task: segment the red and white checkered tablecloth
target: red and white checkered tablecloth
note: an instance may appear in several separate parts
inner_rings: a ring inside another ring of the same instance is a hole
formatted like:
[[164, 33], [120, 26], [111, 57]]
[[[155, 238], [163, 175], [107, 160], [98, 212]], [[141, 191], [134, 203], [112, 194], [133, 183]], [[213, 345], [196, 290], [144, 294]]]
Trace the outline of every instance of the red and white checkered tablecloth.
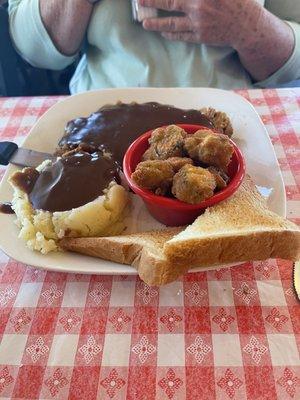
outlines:
[[[300, 307], [292, 288], [292, 263], [283, 261], [256, 262], [241, 266], [216, 271], [188, 274], [174, 283], [161, 288], [149, 287], [134, 276], [79, 275], [41, 271], [9, 259], [0, 252], [0, 399], [112, 399], [149, 400], [156, 399], [225, 400], [300, 399]], [[286, 185], [288, 218], [300, 224], [300, 89], [239, 91], [253, 104], [263, 120], [272, 139]], [[20, 142], [41, 114], [60, 98], [0, 98], [0, 139]]]

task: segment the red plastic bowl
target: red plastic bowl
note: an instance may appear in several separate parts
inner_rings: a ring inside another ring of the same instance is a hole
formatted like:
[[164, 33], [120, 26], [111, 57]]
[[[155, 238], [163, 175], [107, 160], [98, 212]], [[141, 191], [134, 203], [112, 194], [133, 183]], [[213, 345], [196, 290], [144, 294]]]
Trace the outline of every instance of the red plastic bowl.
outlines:
[[[142, 198], [149, 211], [154, 218], [160, 222], [168, 226], [180, 226], [192, 223], [206, 208], [214, 205], [230, 197], [239, 187], [245, 175], [245, 160], [240, 150], [232, 140], [231, 143], [234, 148], [234, 152], [228, 168], [228, 173], [230, 181], [227, 187], [219, 191], [210, 198], [198, 204], [188, 204], [179, 200], [162, 196], [155, 195], [150, 191], [139, 187], [130, 177], [135, 170], [137, 165], [141, 160], [142, 156], [149, 146], [148, 140], [154, 130], [150, 130], [139, 137], [132, 143], [125, 154], [123, 161], [123, 171], [128, 184], [133, 191]], [[180, 124], [176, 124], [185, 130], [188, 134], [192, 134], [201, 129], [208, 129], [200, 125]]]

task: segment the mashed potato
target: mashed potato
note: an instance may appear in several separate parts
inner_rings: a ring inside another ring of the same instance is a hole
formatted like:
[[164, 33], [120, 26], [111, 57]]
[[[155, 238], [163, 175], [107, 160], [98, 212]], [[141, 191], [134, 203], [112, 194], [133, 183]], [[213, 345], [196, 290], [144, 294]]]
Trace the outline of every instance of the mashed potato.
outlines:
[[[14, 190], [12, 202], [12, 207], [15, 212], [17, 218], [16, 222], [20, 229], [19, 237], [24, 240], [29, 248], [40, 252], [46, 254], [51, 251], [55, 251], [59, 250], [58, 240], [65, 236], [74, 237], [103, 236], [116, 235], [120, 233], [124, 230], [123, 218], [125, 209], [128, 199], [128, 193], [122, 186], [112, 182], [105, 191], [105, 193], [94, 200], [80, 207], [71, 210], [59, 212], [52, 212], [41, 210], [35, 210], [32, 206], [26, 193], [11, 183]], [[37, 168], [40, 172], [49, 162], [45, 162]]]

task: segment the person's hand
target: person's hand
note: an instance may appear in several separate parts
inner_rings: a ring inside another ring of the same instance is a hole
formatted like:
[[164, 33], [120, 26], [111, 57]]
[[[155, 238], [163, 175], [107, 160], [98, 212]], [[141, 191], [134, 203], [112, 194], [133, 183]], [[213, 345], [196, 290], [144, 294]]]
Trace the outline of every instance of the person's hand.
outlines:
[[162, 18], [153, 18], [144, 20], [143, 26], [146, 30], [157, 31], [164, 37], [171, 40], [175, 40], [221, 46], [230, 46], [236, 48], [245, 42], [251, 33], [255, 33], [256, 25], [265, 9], [255, 0], [139, 0], [139, 3], [143, 6], [153, 7], [164, 10], [181, 12], [183, 16], [178, 16]]

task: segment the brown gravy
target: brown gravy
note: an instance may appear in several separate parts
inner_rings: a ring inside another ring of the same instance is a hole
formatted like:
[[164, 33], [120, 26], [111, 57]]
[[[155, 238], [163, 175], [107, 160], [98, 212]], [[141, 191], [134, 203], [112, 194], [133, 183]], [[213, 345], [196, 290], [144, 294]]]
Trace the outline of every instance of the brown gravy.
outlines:
[[29, 168], [24, 168], [24, 170], [15, 172], [11, 178], [10, 178], [14, 185], [18, 187], [19, 189], [28, 194], [31, 192], [39, 176], [39, 172], [34, 168], [28, 167]]
[[53, 212], [70, 210], [76, 208], [96, 199], [99, 196], [103, 194], [103, 190], [107, 188], [109, 184], [112, 180], [119, 180], [118, 173], [119, 168], [113, 159], [104, 157], [99, 152], [91, 154], [80, 152], [64, 158], [60, 158], [41, 172], [32, 190], [29, 194], [29, 199], [34, 208]]
[[85, 118], [78, 118], [73, 120], [68, 123], [65, 129], [65, 134], [59, 143], [59, 146], [65, 148], [73, 148], [81, 144], [87, 144], [94, 149], [104, 149], [113, 154], [113, 157], [122, 165], [123, 156], [131, 143], [139, 136], [149, 130], [165, 125], [181, 123], [197, 124], [212, 128], [214, 127], [211, 121], [199, 111], [195, 110], [185, 110], [153, 102], [143, 103], [144, 104], [131, 103], [129, 104], [119, 103], [115, 105], [105, 106], [98, 111]]
[[3, 202], [5, 203], [0, 203], [0, 213], [7, 214], [14, 214], [14, 210], [12, 208], [12, 204], [9, 202]]

